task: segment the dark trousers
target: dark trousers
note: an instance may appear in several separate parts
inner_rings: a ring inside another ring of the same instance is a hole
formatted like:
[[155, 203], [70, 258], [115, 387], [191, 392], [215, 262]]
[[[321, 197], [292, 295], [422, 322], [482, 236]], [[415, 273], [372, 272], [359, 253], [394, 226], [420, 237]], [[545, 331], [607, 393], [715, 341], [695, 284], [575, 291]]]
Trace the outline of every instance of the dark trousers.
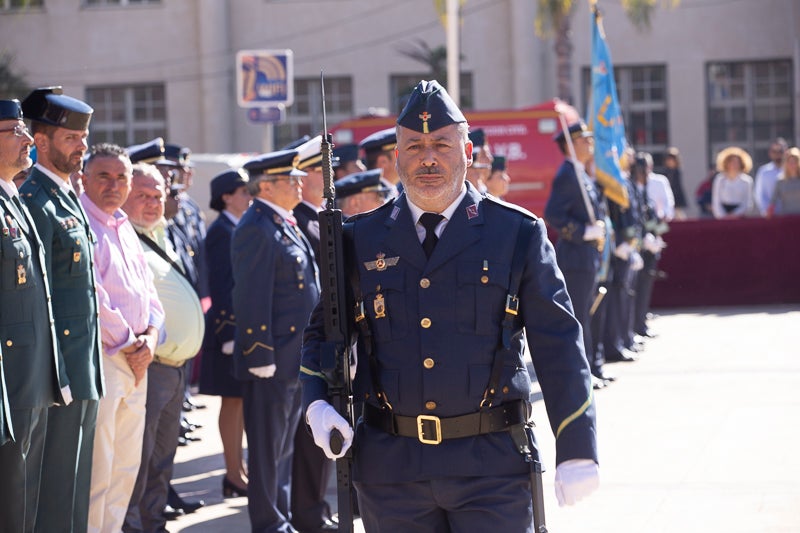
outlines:
[[620, 259], [612, 256], [610, 273], [611, 277], [607, 288], [608, 292], [605, 298], [608, 302], [607, 305], [606, 326], [603, 339], [604, 348], [606, 356], [613, 355], [623, 349], [628, 342], [628, 331], [630, 323], [631, 309], [631, 273], [629, 261]]
[[372, 485], [355, 482], [364, 529], [371, 533], [455, 533], [498, 532], [533, 533], [533, 520], [530, 479], [528, 474], [490, 477], [457, 477], [408, 483]]
[[592, 337], [590, 309], [597, 289], [596, 276], [596, 270], [562, 270], [565, 280], [568, 293], [572, 302], [575, 315], [582, 326], [584, 346], [587, 359], [591, 363], [594, 359], [594, 345]]
[[67, 405], [48, 408], [47, 433], [45, 442], [36, 526], [36, 532], [49, 533], [58, 531], [79, 533], [86, 532], [88, 525], [89, 497], [90, 490], [93, 448], [99, 400], [75, 400]]
[[649, 311], [653, 288], [657, 273], [658, 256], [644, 249], [641, 253], [645, 267], [637, 274], [636, 287], [635, 306], [633, 316], [633, 331], [637, 334], [643, 334], [647, 331], [646, 318], [647, 312]]
[[298, 425], [295, 435], [294, 444], [292, 481], [291, 488], [291, 501], [292, 523], [295, 528], [302, 531], [308, 530], [313, 531], [319, 529], [325, 520], [331, 518], [331, 510], [325, 498], [328, 482], [333, 470], [334, 462], [326, 457], [323, 451], [315, 443], [312, 436], [305, 423], [301, 421]]
[[123, 528], [124, 532], [156, 532], [164, 529], [166, 521], [162, 513], [167, 502], [168, 489], [173, 469], [173, 463], [180, 431], [180, 420], [184, 395], [185, 367], [172, 367], [153, 362], [148, 369], [148, 384], [145, 423], [142, 451], [142, 459]]
[[290, 509], [292, 465], [295, 432], [301, 416], [301, 390], [298, 380], [287, 380], [274, 378], [244, 381], [243, 389], [243, 407], [248, 449], [248, 509], [253, 533], [295, 533], [296, 529], [290, 525], [291, 515]]
[[[606, 295], [600, 302], [595, 312], [591, 317], [591, 325], [592, 339], [594, 343], [593, 350], [593, 358], [589, 360], [590, 366], [593, 373], [596, 373], [601, 370], [605, 361], [605, 355], [604, 334], [606, 326], [606, 321], [608, 305], [607, 292]], [[601, 284], [608, 290], [606, 283]]]
[[42, 461], [47, 428], [48, 408], [12, 409], [11, 416], [16, 442], [9, 442], [0, 447], [0, 500], [2, 507], [0, 514], [0, 532], [27, 533], [34, 531], [37, 510]]

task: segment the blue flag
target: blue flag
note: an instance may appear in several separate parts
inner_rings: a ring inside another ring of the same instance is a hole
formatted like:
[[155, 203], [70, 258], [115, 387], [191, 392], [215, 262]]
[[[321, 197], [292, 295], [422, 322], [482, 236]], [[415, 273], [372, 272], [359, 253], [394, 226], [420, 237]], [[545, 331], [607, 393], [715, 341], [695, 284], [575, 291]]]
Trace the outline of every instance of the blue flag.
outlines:
[[622, 113], [619, 105], [612, 62], [602, 26], [602, 20], [594, 5], [591, 13], [593, 30], [592, 46], [591, 77], [592, 89], [589, 116], [587, 122], [594, 133], [595, 143], [595, 175], [608, 198], [624, 208], [628, 208], [629, 200], [619, 160], [626, 146], [625, 134]]

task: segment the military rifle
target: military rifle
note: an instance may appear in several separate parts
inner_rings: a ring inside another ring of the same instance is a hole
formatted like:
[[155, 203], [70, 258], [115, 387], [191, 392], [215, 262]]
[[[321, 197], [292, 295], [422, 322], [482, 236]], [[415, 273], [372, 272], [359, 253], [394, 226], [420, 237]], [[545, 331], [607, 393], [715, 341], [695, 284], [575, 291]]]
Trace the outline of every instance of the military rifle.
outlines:
[[[330, 400], [337, 412], [353, 427], [354, 419], [350, 370], [351, 350], [347, 321], [345, 289], [344, 280], [343, 220], [341, 210], [335, 208], [335, 190], [333, 182], [332, 153], [332, 137], [327, 130], [325, 103], [324, 78], [321, 71], [320, 78], [322, 101], [323, 133], [321, 144], [324, 208], [319, 214], [320, 244], [320, 255], [319, 259], [321, 295], [323, 305], [325, 342], [321, 344], [320, 367], [327, 380]], [[348, 449], [344, 456], [336, 460], [339, 532], [353, 532], [353, 513], [351, 473], [352, 467], [352, 449]], [[340, 454], [345, 440], [338, 430], [332, 429], [329, 445], [334, 454]]]

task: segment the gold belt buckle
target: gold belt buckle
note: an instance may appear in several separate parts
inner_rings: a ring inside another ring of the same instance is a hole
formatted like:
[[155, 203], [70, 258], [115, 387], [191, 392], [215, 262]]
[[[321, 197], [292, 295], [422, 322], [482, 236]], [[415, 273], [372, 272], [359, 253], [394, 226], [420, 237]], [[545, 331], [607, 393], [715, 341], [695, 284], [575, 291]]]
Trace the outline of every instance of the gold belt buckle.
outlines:
[[[441, 431], [441, 422], [439, 417], [430, 415], [418, 415], [417, 417], [418, 439], [421, 443], [437, 445], [442, 442]], [[426, 438], [424, 432], [424, 426], [425, 422], [433, 422], [435, 429], [435, 438]]]

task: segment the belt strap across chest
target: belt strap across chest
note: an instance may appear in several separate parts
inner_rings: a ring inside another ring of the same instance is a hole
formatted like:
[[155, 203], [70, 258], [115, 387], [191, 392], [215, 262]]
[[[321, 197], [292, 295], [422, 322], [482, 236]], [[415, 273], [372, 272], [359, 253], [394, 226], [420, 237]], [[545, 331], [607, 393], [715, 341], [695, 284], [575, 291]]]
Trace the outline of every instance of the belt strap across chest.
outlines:
[[407, 416], [394, 414], [391, 410], [385, 409], [369, 404], [364, 404], [364, 420], [366, 424], [375, 427], [393, 435], [416, 438], [423, 444], [438, 444], [445, 440], [480, 435], [507, 430], [513, 426], [526, 423], [528, 418], [528, 407], [525, 401], [517, 400], [465, 415], [443, 418], [431, 415]]

